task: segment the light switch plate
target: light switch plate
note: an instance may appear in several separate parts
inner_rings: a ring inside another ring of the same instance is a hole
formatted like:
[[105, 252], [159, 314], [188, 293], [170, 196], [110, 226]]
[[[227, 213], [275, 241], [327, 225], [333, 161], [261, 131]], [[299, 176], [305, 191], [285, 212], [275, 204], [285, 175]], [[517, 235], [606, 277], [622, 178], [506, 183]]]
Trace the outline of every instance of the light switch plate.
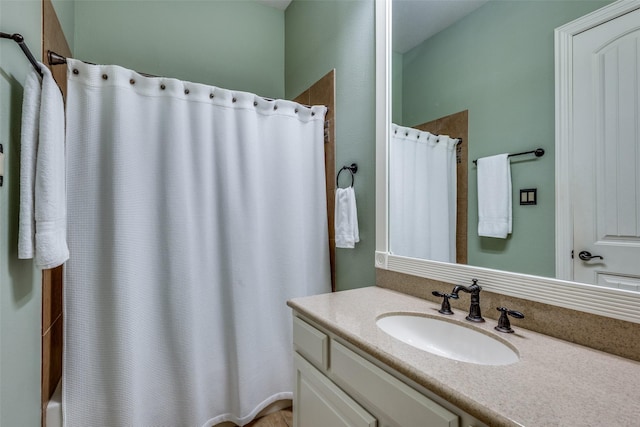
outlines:
[[520, 205], [536, 205], [537, 203], [537, 189], [521, 189], [520, 192]]

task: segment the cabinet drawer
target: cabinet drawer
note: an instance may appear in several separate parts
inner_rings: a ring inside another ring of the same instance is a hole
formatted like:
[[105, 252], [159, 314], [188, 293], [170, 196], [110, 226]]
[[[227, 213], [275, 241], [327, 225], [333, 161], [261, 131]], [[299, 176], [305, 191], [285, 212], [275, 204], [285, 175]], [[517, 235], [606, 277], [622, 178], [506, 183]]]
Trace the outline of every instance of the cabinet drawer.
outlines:
[[298, 317], [293, 317], [293, 340], [295, 349], [317, 367], [323, 370], [328, 370], [328, 353], [329, 339], [327, 335], [309, 324]]
[[377, 427], [377, 420], [356, 402], [341, 390], [319, 371], [298, 354], [294, 352], [294, 363], [296, 371], [296, 381], [294, 405], [294, 425], [301, 427]]
[[434, 427], [459, 427], [459, 417], [426, 397], [336, 341], [331, 340], [331, 370], [337, 383], [359, 401], [368, 402], [390, 418], [396, 424], [403, 427], [421, 427], [425, 426]]

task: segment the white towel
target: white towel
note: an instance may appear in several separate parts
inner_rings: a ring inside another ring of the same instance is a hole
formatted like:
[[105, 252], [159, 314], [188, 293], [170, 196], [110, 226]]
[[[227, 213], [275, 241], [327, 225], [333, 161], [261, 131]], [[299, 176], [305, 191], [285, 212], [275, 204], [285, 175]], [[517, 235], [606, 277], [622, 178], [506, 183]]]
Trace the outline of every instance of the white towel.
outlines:
[[21, 142], [20, 177], [20, 200], [18, 246], [18, 258], [23, 259], [30, 259], [34, 257], [35, 235], [34, 202], [34, 186], [36, 162], [36, 153], [38, 146], [39, 124], [41, 92], [41, 85], [39, 75], [33, 70], [28, 75], [24, 85], [24, 91], [22, 109]]
[[[20, 193], [25, 199], [21, 200], [20, 215], [20, 226], [26, 229], [19, 231], [19, 247], [23, 246], [18, 256], [28, 258], [35, 256], [36, 265], [43, 269], [53, 268], [62, 264], [68, 259], [69, 255], [66, 239], [65, 132], [64, 104], [60, 91], [47, 66], [39, 64], [44, 75], [40, 92], [30, 74], [25, 85], [23, 108], [28, 109], [29, 115], [23, 118], [21, 161], [21, 188]], [[34, 112], [34, 106], [37, 102], [40, 106], [38, 116]]]
[[494, 156], [477, 159], [478, 200], [478, 235], [483, 237], [506, 238], [512, 231], [512, 187], [508, 154], [502, 154]]
[[355, 243], [359, 242], [359, 234], [355, 193], [352, 186], [347, 188], [337, 188], [335, 200], [335, 235], [336, 247], [341, 248], [355, 248]]

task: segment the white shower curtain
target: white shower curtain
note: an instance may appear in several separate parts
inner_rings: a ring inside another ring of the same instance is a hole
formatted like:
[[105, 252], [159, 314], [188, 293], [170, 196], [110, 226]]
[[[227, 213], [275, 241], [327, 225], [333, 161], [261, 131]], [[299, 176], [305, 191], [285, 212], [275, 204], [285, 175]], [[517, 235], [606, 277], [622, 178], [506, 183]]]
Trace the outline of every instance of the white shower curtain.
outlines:
[[397, 255], [447, 262], [455, 262], [456, 258], [456, 145], [459, 140], [443, 136], [438, 136], [412, 128], [404, 127], [393, 124], [391, 130], [389, 189], [390, 197], [390, 222], [389, 227], [390, 251]]
[[69, 59], [67, 113], [67, 174], [70, 258], [65, 268], [64, 415], [65, 426], [153, 427], [208, 426], [228, 420], [241, 425], [250, 421], [262, 408], [276, 400], [292, 397], [293, 384], [291, 314], [286, 299], [330, 291], [323, 149], [324, 107], [307, 108], [288, 101], [268, 101], [252, 94], [163, 78], [146, 78], [122, 67], [89, 65]]

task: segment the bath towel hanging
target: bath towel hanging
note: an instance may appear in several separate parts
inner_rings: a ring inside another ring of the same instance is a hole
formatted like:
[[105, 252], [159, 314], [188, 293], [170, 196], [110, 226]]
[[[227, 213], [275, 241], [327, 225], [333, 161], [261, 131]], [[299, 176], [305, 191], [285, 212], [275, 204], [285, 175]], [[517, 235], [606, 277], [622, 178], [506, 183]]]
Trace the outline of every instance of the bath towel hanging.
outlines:
[[512, 232], [512, 188], [509, 156], [507, 153], [483, 158], [477, 160], [478, 178], [477, 184], [478, 196], [478, 235], [482, 237], [505, 238]]
[[335, 207], [335, 239], [337, 248], [354, 248], [356, 243], [360, 242], [359, 235], [359, 229], [357, 215], [357, 208], [354, 187], [351, 186], [346, 188], [336, 188]]
[[67, 235], [65, 163], [65, 127], [64, 106], [61, 93], [49, 69], [40, 64], [43, 75], [41, 84], [35, 70], [27, 77], [23, 102], [20, 193], [21, 197], [20, 208], [18, 254], [19, 258], [35, 258], [36, 264], [43, 269], [55, 268], [65, 262], [70, 257], [66, 239]]

